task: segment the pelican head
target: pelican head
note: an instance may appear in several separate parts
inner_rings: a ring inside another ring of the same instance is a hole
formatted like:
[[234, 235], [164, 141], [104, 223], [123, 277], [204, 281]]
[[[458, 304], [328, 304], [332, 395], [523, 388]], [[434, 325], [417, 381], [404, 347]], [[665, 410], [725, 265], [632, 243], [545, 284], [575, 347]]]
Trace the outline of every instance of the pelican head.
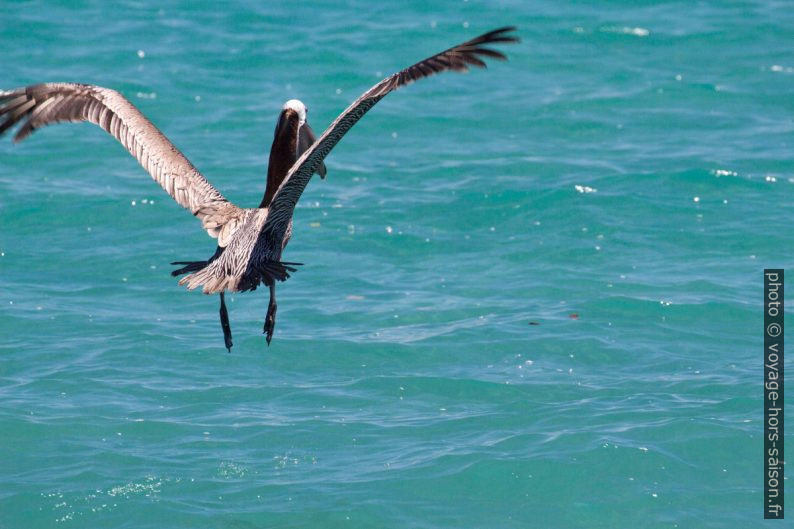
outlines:
[[300, 125], [304, 124], [306, 120], [307, 109], [305, 105], [299, 100], [295, 99], [291, 99], [285, 103], [282, 109], [285, 111], [289, 109], [297, 113], [299, 120]]
[[[294, 143], [292, 143], [296, 159], [300, 157], [316, 140], [316, 136], [307, 121], [307, 116], [308, 110], [305, 104], [297, 99], [292, 99], [283, 104], [281, 115], [276, 130], [276, 137], [286, 129], [290, 130], [289, 134], [292, 136]], [[326, 169], [324, 163], [321, 163], [316, 172], [324, 179], [326, 175]]]
[[[307, 121], [307, 108], [301, 100], [291, 99], [284, 104], [281, 111], [276, 125], [268, 169], [268, 180], [265, 195], [259, 207], [269, 207], [270, 202], [290, 169], [299, 157], [315, 143], [316, 138]], [[326, 175], [326, 168], [322, 161], [316, 171], [323, 179]]]

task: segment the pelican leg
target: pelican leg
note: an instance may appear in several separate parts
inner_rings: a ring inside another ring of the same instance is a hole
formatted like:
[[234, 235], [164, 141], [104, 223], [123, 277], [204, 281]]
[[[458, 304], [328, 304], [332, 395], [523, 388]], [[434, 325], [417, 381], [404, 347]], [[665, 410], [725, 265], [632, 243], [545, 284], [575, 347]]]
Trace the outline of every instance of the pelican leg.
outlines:
[[224, 292], [220, 292], [220, 320], [224, 336], [225, 346], [230, 354], [232, 346], [232, 334], [230, 326], [227, 308], [226, 308]]
[[263, 331], [266, 335], [266, 340], [269, 346], [274, 332], [277, 307], [275, 292], [275, 281], [270, 286], [270, 297], [267, 315], [264, 325]]

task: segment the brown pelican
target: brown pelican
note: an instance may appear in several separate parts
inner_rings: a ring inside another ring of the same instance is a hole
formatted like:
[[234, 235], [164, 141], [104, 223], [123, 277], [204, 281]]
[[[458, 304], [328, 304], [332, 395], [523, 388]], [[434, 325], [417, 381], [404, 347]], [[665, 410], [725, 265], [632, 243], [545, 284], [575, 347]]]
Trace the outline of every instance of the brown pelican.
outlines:
[[[265, 192], [259, 208], [268, 208], [280, 185], [297, 158], [315, 142], [316, 138], [306, 119], [307, 109], [301, 101], [293, 99], [285, 103], [277, 122], [270, 154]], [[220, 317], [225, 346], [231, 351], [232, 337], [223, 289], [220, 293]], [[275, 294], [275, 284], [270, 284], [271, 295], [265, 329], [268, 346], [271, 340], [275, 322], [276, 305]], [[207, 266], [208, 261], [198, 261], [194, 262], [174, 262], [173, 265], [187, 265], [182, 268], [173, 271], [171, 275], [175, 277], [189, 272], [198, 271]], [[320, 174], [321, 178], [326, 178], [326, 167], [322, 162], [316, 172]], [[219, 242], [216, 252], [210, 260], [217, 258], [226, 248]], [[286, 247], [290, 236], [286, 236], [282, 246]], [[290, 268], [298, 263], [284, 263]], [[292, 232], [292, 219], [287, 231]]]
[[220, 316], [226, 347], [230, 350], [232, 345], [231, 334], [224, 298], [225, 291], [250, 291], [263, 284], [270, 288], [270, 300], [263, 330], [269, 345], [273, 335], [277, 307], [275, 293], [275, 281], [285, 281], [300, 263], [282, 262], [282, 253], [292, 233], [292, 219], [295, 206], [313, 174], [325, 175], [324, 158], [355, 123], [384, 96], [400, 87], [433, 74], [448, 71], [466, 71], [470, 66], [485, 67], [484, 57], [506, 60], [504, 53], [482, 46], [488, 44], [517, 42], [518, 38], [509, 34], [515, 27], [504, 27], [489, 32], [423, 60], [382, 80], [364, 93], [337, 117], [319, 138], [315, 138], [306, 121], [307, 107], [298, 100], [288, 101], [284, 106], [278, 121], [271, 150], [265, 194], [258, 208], [241, 208], [227, 200], [155, 126], [131, 103], [118, 92], [97, 86], [72, 83], [46, 83], [0, 92], [0, 136], [18, 123], [22, 123], [13, 140], [20, 141], [42, 126], [64, 121], [87, 121], [98, 125], [116, 138], [171, 197], [200, 220], [203, 228], [218, 241], [214, 255], [205, 261], [172, 263], [186, 266], [172, 272], [174, 276], [187, 274], [178, 282], [191, 290], [202, 286], [204, 294], [220, 293], [221, 302]]

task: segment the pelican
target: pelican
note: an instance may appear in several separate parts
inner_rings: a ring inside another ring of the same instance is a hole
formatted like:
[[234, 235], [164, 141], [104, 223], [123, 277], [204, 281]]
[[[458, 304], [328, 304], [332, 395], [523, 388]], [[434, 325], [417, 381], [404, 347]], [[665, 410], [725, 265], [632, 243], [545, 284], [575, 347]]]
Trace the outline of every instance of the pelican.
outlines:
[[215, 253], [205, 261], [187, 261], [171, 263], [184, 266], [172, 272], [174, 276], [185, 275], [177, 282], [191, 290], [201, 287], [205, 294], [220, 294], [220, 318], [226, 348], [231, 352], [232, 336], [224, 296], [225, 292], [253, 291], [262, 283], [269, 288], [270, 297], [263, 329], [268, 346], [273, 338], [277, 308], [275, 282], [285, 282], [301, 263], [282, 261], [282, 254], [292, 234], [292, 220], [296, 204], [313, 174], [326, 175], [324, 159], [353, 125], [380, 100], [394, 90], [423, 78], [446, 71], [467, 71], [470, 66], [486, 68], [484, 58], [506, 60], [504, 53], [483, 46], [489, 44], [518, 42], [518, 38], [510, 33], [517, 29], [511, 26], [493, 30], [430, 57], [383, 79], [361, 95], [330, 124], [320, 137], [316, 138], [307, 122], [307, 108], [301, 101], [293, 99], [284, 104], [276, 126], [269, 162], [265, 193], [257, 208], [241, 208], [224, 197], [159, 130], [136, 107], [117, 91], [97, 86], [73, 83], [46, 83], [0, 92], [0, 135], [21, 123], [14, 137], [15, 142], [21, 141], [38, 128], [63, 121], [94, 123], [115, 137], [166, 192], [179, 204], [200, 220], [204, 230], [218, 242]]

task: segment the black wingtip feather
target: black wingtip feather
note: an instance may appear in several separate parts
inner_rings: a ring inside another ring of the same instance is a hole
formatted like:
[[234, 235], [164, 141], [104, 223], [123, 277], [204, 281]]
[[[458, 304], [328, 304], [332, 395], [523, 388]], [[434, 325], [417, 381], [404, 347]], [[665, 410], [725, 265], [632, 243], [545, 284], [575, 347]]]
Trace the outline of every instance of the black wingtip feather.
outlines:
[[29, 119], [18, 131], [13, 138], [13, 143], [18, 143], [22, 141], [33, 133], [37, 129], [32, 125]]
[[386, 84], [381, 86], [370, 94], [373, 97], [382, 96], [393, 90], [434, 74], [449, 70], [461, 72], [468, 71], [470, 67], [486, 68], [487, 64], [482, 58], [490, 58], [498, 60], [506, 60], [507, 56], [502, 52], [481, 46], [485, 44], [514, 43], [521, 41], [518, 37], [509, 33], [516, 30], [516, 26], [506, 26], [490, 31], [419, 62], [399, 72], [387, 80]]
[[[20, 89], [0, 93], [0, 137], [10, 129], [27, 118], [36, 106], [37, 102], [25, 89]], [[32, 127], [26, 127], [30, 130], [23, 136], [19, 138], [19, 132], [14, 139], [15, 143], [19, 141], [32, 132]], [[29, 120], [26, 124], [28, 126]]]

